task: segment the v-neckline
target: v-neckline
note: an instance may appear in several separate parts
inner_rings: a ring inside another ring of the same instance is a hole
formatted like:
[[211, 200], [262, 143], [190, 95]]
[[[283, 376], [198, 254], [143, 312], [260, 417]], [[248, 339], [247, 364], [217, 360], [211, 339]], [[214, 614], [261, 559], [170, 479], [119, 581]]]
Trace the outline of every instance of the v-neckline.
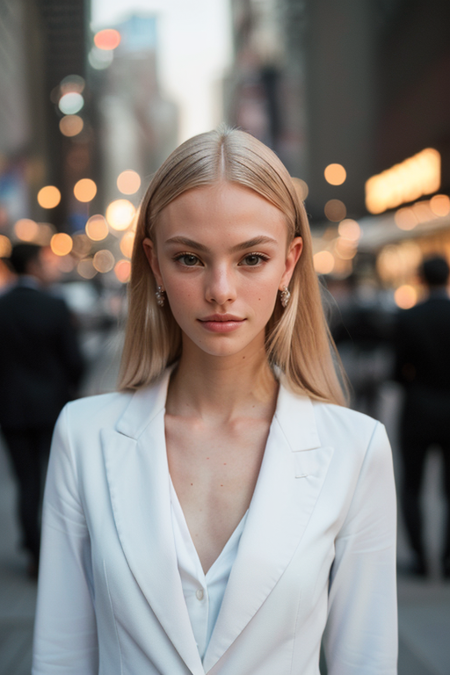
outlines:
[[220, 561], [234, 544], [237, 538], [240, 537], [243, 531], [249, 510], [248, 508], [236, 527], [221, 550], [219, 554], [212, 564], [205, 573], [198, 552], [194, 543], [180, 502], [171, 477], [169, 472], [170, 491], [172, 506], [176, 511], [178, 516], [178, 520], [184, 532], [182, 532], [184, 538], [187, 543], [196, 562], [196, 565], [201, 572], [206, 585], [214, 576], [214, 572]]

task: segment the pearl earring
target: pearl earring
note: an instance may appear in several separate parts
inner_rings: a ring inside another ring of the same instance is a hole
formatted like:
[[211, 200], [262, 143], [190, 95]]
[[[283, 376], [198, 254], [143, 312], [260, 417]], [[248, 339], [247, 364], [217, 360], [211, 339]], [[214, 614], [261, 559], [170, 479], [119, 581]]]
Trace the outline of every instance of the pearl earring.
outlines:
[[280, 299], [282, 307], [285, 308], [288, 304], [291, 296], [290, 292], [287, 287], [284, 287], [282, 291], [280, 293]]
[[162, 286], [159, 285], [155, 293], [156, 297], [156, 300], [159, 307], [163, 307], [165, 303], [165, 300], [164, 296], [165, 292]]

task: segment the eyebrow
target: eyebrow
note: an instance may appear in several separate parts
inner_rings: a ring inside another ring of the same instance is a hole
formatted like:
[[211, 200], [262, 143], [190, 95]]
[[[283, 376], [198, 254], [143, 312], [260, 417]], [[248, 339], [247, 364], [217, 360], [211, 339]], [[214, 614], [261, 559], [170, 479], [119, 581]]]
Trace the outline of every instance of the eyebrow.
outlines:
[[[270, 237], [264, 236], [258, 236], [232, 247], [231, 251], [234, 252], [251, 248], [264, 244], [277, 244], [276, 240]], [[207, 247], [195, 241], [185, 237], [180, 236], [176, 236], [169, 239], [165, 242], [165, 245], [176, 244], [181, 244], [187, 247], [194, 248], [199, 251], [205, 252], [208, 250]]]

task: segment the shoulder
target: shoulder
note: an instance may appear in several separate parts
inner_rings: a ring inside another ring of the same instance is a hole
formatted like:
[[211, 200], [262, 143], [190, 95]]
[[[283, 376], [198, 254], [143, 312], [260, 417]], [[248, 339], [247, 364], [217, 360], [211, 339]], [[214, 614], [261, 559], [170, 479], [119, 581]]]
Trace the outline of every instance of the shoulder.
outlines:
[[134, 393], [120, 392], [110, 393], [85, 397], [71, 402], [66, 405], [61, 416], [65, 418], [65, 422], [71, 431], [77, 433], [91, 433], [96, 430], [106, 427], [114, 427], [116, 423], [126, 409]]
[[358, 456], [363, 459], [374, 438], [380, 436], [387, 437], [383, 424], [367, 415], [345, 407], [323, 402], [312, 401], [313, 408], [319, 437], [323, 445], [332, 445], [348, 456]]

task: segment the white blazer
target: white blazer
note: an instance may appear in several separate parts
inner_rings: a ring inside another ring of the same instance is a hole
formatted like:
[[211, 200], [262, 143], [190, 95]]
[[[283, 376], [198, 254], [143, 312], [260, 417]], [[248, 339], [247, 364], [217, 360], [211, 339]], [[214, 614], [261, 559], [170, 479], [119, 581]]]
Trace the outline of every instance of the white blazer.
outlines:
[[133, 394], [115, 393], [82, 399], [66, 406], [58, 421], [54, 436], [45, 495], [42, 548], [32, 675], [319, 675], [319, 653], [322, 637], [330, 675], [396, 675], [397, 633], [395, 563], [396, 503], [390, 446], [383, 426], [369, 417], [335, 405], [314, 402], [281, 386], [263, 460], [238, 552], [211, 640], [202, 663], [196, 645], [182, 591], [171, 525], [169, 478], [164, 429], [164, 414], [169, 373], [159, 383]]

